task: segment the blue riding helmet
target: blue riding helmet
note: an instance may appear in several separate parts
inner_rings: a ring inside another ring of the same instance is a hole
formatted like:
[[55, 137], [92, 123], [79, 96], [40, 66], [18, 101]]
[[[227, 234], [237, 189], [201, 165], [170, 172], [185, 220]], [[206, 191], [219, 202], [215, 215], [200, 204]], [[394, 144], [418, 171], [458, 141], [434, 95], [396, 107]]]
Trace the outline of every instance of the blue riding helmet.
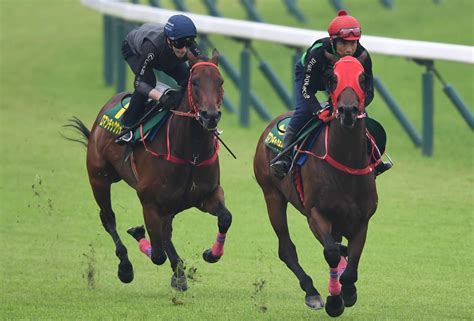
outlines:
[[173, 41], [184, 38], [192, 38], [196, 37], [197, 31], [195, 26], [191, 19], [186, 16], [182, 15], [172, 15], [168, 20], [164, 28], [164, 33], [166, 37]]

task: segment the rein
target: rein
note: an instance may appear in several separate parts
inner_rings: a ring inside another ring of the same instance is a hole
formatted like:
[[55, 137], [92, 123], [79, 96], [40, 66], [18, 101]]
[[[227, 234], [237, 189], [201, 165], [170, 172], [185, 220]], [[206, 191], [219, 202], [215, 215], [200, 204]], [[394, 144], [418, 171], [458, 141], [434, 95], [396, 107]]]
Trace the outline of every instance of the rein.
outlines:
[[[370, 157], [369, 159], [369, 163], [366, 167], [358, 169], [347, 166], [339, 162], [329, 155], [328, 150], [329, 125], [326, 123], [325, 134], [325, 154], [321, 156], [307, 150], [297, 149], [298, 152], [304, 153], [325, 161], [333, 167], [339, 170], [347, 173], [353, 175], [365, 175], [372, 172], [375, 167], [381, 162], [381, 158], [374, 162], [370, 164]], [[372, 144], [372, 154], [376, 153], [375, 152], [375, 148], [376, 144], [374, 138], [370, 135], [366, 128], [366, 133], [368, 138]]]
[[[213, 136], [213, 143], [214, 151], [210, 158], [200, 162], [196, 162], [200, 155], [193, 155], [193, 160], [184, 159], [171, 155], [170, 140], [170, 136], [169, 132], [170, 128], [171, 119], [174, 115], [178, 116], [194, 118], [199, 122], [200, 118], [199, 109], [192, 96], [191, 76], [190, 74], [188, 81], [187, 95], [188, 103], [191, 108], [190, 112], [184, 112], [176, 110], [170, 110], [172, 114], [167, 124], [167, 134], [166, 138], [167, 146], [167, 153], [163, 154], [160, 154], [148, 148], [144, 138], [143, 129], [143, 125], [140, 126], [140, 134], [141, 140], [146, 151], [155, 157], [161, 158], [176, 164], [189, 164], [198, 167], [207, 166], [213, 164], [218, 159], [219, 141], [216, 135]], [[211, 66], [215, 68], [219, 71], [217, 66], [213, 63], [209, 62], [196, 62], [191, 68], [191, 74], [197, 66]], [[222, 103], [223, 92], [222, 93], [220, 102]]]
[[167, 136], [166, 140], [167, 144], [167, 153], [163, 154], [160, 154], [148, 148], [148, 147], [145, 141], [146, 140], [143, 133], [143, 125], [140, 125], [140, 134], [141, 140], [146, 151], [152, 155], [152, 156], [164, 159], [173, 163], [180, 164], [188, 164], [192, 165], [196, 167], [206, 166], [210, 165], [216, 161], [218, 157], [219, 143], [216, 137], [214, 135], [213, 143], [214, 147], [214, 151], [211, 157], [208, 159], [198, 163], [197, 162], [199, 155], [193, 155], [193, 160], [182, 159], [171, 154], [170, 141], [170, 137], [169, 132], [171, 120], [172, 115], [168, 121], [167, 126]]

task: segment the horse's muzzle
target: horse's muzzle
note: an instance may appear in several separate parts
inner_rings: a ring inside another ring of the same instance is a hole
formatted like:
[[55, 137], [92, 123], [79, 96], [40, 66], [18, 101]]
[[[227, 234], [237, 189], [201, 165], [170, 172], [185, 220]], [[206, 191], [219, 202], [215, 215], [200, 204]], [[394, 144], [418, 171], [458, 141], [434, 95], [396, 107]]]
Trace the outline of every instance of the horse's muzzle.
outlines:
[[357, 106], [340, 106], [338, 109], [338, 116], [340, 120], [342, 126], [350, 129], [353, 128], [356, 122], [359, 110]]
[[200, 114], [201, 124], [202, 122], [203, 127], [210, 131], [215, 130], [219, 121], [221, 117], [221, 112], [219, 111], [212, 111], [214, 112], [206, 111], [201, 111]]

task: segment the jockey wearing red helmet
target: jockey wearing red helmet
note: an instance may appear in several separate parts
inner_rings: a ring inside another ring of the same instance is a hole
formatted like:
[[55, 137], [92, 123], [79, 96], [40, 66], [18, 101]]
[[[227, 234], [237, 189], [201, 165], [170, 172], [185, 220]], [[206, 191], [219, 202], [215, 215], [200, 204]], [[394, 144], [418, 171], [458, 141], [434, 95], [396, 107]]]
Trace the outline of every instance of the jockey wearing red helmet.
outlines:
[[[361, 61], [364, 68], [366, 83], [364, 84], [365, 94], [365, 106], [368, 106], [374, 97], [374, 93], [372, 69], [372, 62], [370, 56], [366, 50], [359, 42], [361, 35], [361, 26], [357, 19], [348, 15], [346, 11], [340, 10], [337, 15], [330, 23], [328, 27], [329, 37], [323, 38], [316, 41], [311, 45], [298, 61], [295, 66], [295, 86], [296, 108], [291, 120], [286, 129], [283, 145], [283, 150], [292, 143], [296, 135], [303, 126], [306, 123], [312, 118], [315, 113], [321, 109], [321, 105], [315, 95], [317, 91], [326, 91], [327, 76], [331, 73], [335, 62], [340, 58], [346, 56], [353, 56], [357, 58], [363, 56], [367, 56]], [[289, 171], [291, 164], [291, 156], [288, 153], [279, 155], [270, 164], [274, 175], [278, 178], [283, 178]], [[378, 172], [385, 171], [383, 169]]]
[[361, 36], [361, 28], [360, 24], [357, 19], [351, 16], [347, 15], [347, 12], [343, 10], [339, 10], [337, 18], [336, 16], [330, 23], [328, 27], [328, 33], [331, 39], [337, 38], [341, 38], [345, 40], [359, 40]]

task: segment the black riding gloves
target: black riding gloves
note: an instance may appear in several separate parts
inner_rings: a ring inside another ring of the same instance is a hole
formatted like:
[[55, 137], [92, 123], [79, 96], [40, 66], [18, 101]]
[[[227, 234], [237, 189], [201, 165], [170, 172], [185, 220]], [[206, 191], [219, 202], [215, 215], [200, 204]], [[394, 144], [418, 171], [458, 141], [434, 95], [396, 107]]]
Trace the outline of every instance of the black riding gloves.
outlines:
[[181, 102], [182, 97], [180, 92], [176, 90], [172, 89], [166, 89], [168, 90], [164, 91], [159, 100], [160, 106], [160, 107], [168, 109], [175, 107], [175, 108], [179, 106]]

